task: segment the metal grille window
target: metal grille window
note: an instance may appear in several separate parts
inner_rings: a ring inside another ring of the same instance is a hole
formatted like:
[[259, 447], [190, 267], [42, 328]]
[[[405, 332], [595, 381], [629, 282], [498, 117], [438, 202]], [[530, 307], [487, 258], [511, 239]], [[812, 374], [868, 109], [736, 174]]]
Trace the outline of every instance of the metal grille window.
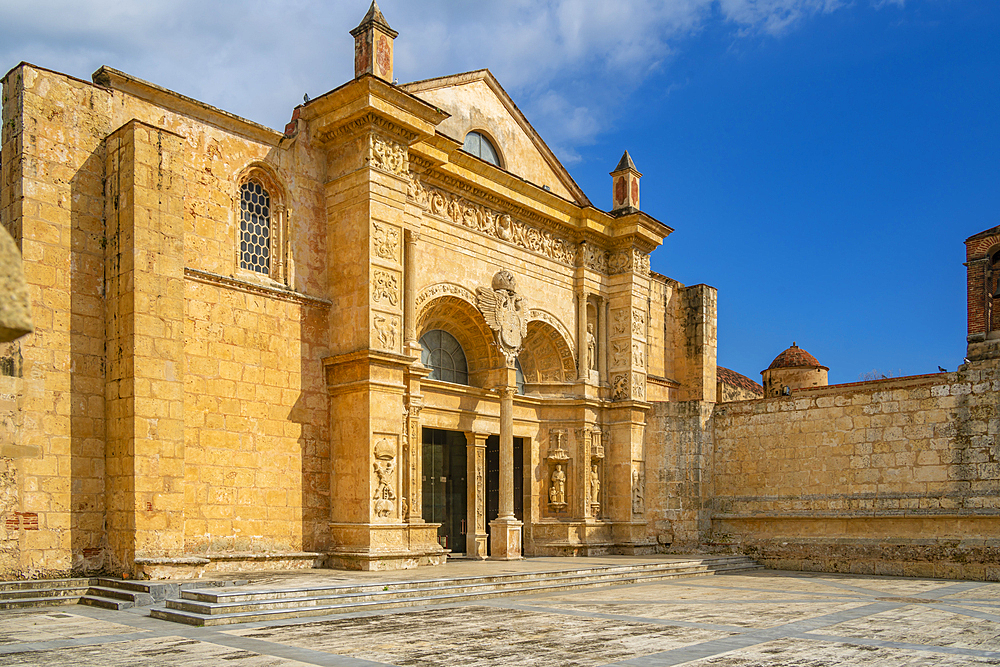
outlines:
[[419, 341], [422, 348], [421, 363], [432, 370], [428, 378], [468, 385], [468, 369], [466, 357], [460, 343], [450, 334], [442, 330], [432, 330], [423, 335]]
[[271, 210], [271, 197], [260, 181], [251, 180], [241, 185], [240, 218], [240, 267], [266, 275], [270, 274]]

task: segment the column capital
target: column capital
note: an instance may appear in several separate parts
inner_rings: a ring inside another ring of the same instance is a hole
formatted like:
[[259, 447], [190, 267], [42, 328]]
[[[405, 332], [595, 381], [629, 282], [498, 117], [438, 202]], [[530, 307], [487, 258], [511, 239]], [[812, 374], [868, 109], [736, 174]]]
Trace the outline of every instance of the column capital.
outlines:
[[404, 235], [404, 243], [409, 244], [416, 244], [419, 240], [422, 232], [418, 229], [406, 229]]
[[471, 446], [485, 448], [487, 439], [489, 438], [489, 434], [485, 433], [471, 432], [465, 432], [468, 446]]

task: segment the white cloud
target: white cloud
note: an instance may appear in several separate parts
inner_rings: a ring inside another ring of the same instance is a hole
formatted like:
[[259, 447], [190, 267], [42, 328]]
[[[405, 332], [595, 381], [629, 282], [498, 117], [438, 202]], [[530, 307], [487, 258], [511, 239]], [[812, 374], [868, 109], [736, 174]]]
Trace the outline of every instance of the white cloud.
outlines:
[[[641, 82], [684, 46], [684, 40], [715, 20], [730, 23], [738, 34], [780, 35], [811, 16], [835, 11], [844, 4], [841, 0], [513, 0], [488, 4], [459, 0], [382, 0], [380, 5], [388, 21], [397, 31], [396, 74], [403, 81], [489, 67], [559, 154], [567, 158], [613, 125], [622, 102]], [[367, 0], [265, 0], [202, 2], [191, 0], [0, 0], [0, 65], [12, 66], [21, 59], [85, 78], [103, 63], [274, 127], [282, 127], [305, 91], [314, 97], [345, 82], [352, 74], [353, 41], [348, 33], [367, 11]], [[904, 0], [872, 0], [901, 4]]]

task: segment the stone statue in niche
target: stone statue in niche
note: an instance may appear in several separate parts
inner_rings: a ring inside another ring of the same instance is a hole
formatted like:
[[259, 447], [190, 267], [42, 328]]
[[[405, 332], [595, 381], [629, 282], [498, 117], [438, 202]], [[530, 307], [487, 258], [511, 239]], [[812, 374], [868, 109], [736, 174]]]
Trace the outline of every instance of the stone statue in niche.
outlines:
[[592, 370], [597, 370], [597, 342], [594, 333], [594, 325], [588, 322], [587, 327], [586, 344], [587, 342], [587, 367]]
[[633, 470], [632, 475], [632, 485], [633, 489], [632, 508], [633, 514], [643, 514], [644, 510], [644, 482], [642, 474], [637, 470]]
[[593, 465], [591, 469], [591, 501], [592, 505], [599, 505], [600, 491], [600, 479], [597, 465]]
[[557, 464], [551, 475], [551, 484], [549, 493], [550, 499], [550, 503], [554, 505], [566, 505], [566, 476], [561, 464]]

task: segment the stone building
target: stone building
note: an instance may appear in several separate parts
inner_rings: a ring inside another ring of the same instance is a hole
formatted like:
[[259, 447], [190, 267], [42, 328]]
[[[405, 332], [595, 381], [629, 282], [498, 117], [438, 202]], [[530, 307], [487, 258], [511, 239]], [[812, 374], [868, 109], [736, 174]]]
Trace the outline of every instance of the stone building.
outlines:
[[4, 76], [2, 222], [22, 248], [37, 331], [4, 352], [14, 370], [0, 378], [5, 441], [0, 482], [0, 568], [7, 577], [105, 569], [140, 576], [189, 576], [208, 571], [325, 565], [355, 568], [394, 568], [441, 563], [449, 552], [469, 557], [650, 552], [660, 542], [641, 501], [651, 401], [715, 399], [715, 289], [686, 286], [649, 271], [649, 255], [672, 231], [639, 209], [639, 172], [626, 152], [612, 174], [613, 210], [601, 211], [591, 203], [490, 72], [484, 70], [402, 85], [393, 85], [393, 31], [375, 4], [355, 31], [355, 79], [294, 109], [291, 123], [280, 133], [104, 66], [88, 82], [23, 63]]
[[506, 559], [545, 554], [577, 555], [742, 548], [772, 566], [999, 578], [1000, 512], [998, 377], [992, 322], [997, 228], [969, 240], [970, 363], [954, 373], [830, 387], [810, 386], [766, 398], [754, 381], [716, 366], [716, 289], [685, 285], [650, 271], [650, 255], [673, 230], [640, 210], [640, 173], [626, 152], [611, 173], [612, 210], [595, 208], [493, 76], [484, 70], [401, 85], [393, 84], [393, 30], [374, 4], [355, 31], [355, 79], [295, 109], [281, 133], [104, 66], [87, 82], [22, 62], [3, 77], [0, 219], [22, 251], [35, 332], [1, 349], [0, 387], [0, 576], [7, 578], [104, 571], [148, 577], [195, 576], [205, 572], [325, 566], [384, 569], [441, 563], [449, 554]]
[[763, 395], [767, 397], [790, 395], [793, 390], [808, 387], [826, 386], [828, 382], [828, 368], [820, 364], [813, 355], [800, 348], [793, 342], [791, 346], [779, 354], [765, 370], [761, 372], [764, 391]]

